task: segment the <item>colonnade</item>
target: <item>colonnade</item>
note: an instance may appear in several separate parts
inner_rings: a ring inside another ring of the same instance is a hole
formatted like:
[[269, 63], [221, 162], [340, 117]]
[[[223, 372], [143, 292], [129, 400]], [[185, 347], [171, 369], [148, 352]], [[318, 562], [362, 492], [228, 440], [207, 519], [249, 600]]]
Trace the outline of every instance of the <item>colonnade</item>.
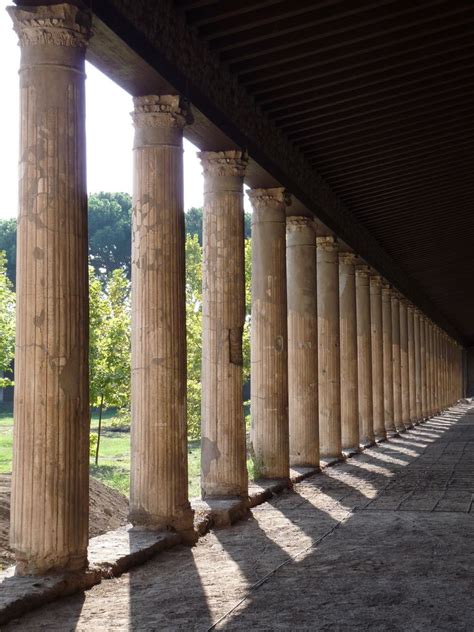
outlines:
[[[18, 223], [16, 384], [11, 536], [19, 574], [39, 574], [56, 569], [78, 571], [87, 566], [88, 502], [88, 388], [87, 195], [85, 171], [84, 59], [91, 26], [88, 14], [69, 4], [9, 9], [21, 44], [20, 210]], [[291, 214], [291, 193], [280, 187], [249, 191], [252, 206], [251, 447], [257, 477], [289, 480], [291, 466], [318, 466], [398, 433], [455, 402], [461, 395], [461, 347], [354, 253], [342, 250], [335, 235], [317, 234], [312, 218]], [[134, 193], [132, 227], [132, 412], [130, 518], [138, 527], [175, 529], [192, 540], [193, 513], [188, 499], [186, 425], [186, 344], [182, 137], [185, 126], [193, 124], [189, 104], [177, 95], [142, 95], [134, 98]], [[223, 146], [220, 151], [200, 153], [204, 174], [202, 392], [202, 497], [247, 499], [248, 492], [246, 433], [242, 394], [242, 333], [245, 315], [243, 185], [249, 157], [242, 151]]]

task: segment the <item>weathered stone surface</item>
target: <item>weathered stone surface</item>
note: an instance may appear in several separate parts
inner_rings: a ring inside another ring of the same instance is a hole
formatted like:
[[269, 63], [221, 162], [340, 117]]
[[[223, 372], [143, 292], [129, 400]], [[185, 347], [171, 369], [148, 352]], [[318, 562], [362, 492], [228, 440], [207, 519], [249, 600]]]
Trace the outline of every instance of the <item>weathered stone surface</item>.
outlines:
[[17, 269], [17, 332], [15, 366], [15, 414], [11, 522], [10, 540], [16, 555], [18, 574], [40, 574], [55, 569], [81, 570], [87, 562], [88, 512], [89, 411], [87, 353], [88, 345], [87, 198], [85, 151], [85, 116], [84, 71], [85, 49], [90, 33], [90, 16], [71, 5], [9, 8], [21, 44], [20, 90], [21, 109]]
[[290, 465], [319, 467], [318, 379], [316, 280], [316, 250], [313, 220], [306, 217], [289, 217], [286, 224], [287, 238], [286, 258], [287, 262], [288, 332], [288, 373]]
[[243, 180], [248, 159], [242, 151], [216, 152], [204, 152], [200, 154], [204, 175], [203, 258], [202, 369], [202, 407], [201, 424], [202, 432], [201, 485], [203, 498], [222, 497], [247, 497], [246, 441], [242, 391], [242, 373], [243, 369], [242, 336], [245, 317], [245, 294]]
[[386, 439], [384, 404], [383, 351], [383, 332], [382, 309], [382, 278], [378, 275], [372, 275], [370, 279], [370, 311], [371, 333], [372, 375], [373, 417], [375, 439], [379, 441]]
[[383, 368], [384, 400], [384, 420], [386, 433], [395, 433], [394, 416], [393, 379], [393, 364], [392, 331], [392, 311], [391, 296], [392, 292], [389, 284], [384, 283], [382, 289], [382, 315], [383, 337]]
[[335, 238], [331, 236], [321, 236], [316, 238], [317, 250], [317, 298], [318, 320], [318, 384], [319, 404], [320, 454], [322, 458], [342, 458], [341, 431], [341, 398], [340, 375], [339, 298], [338, 246]]
[[411, 426], [415, 423], [417, 418], [416, 413], [416, 376], [415, 353], [414, 310], [413, 306], [409, 303], [407, 310], [407, 335], [408, 357], [409, 390], [409, 426]]
[[186, 405], [186, 352], [185, 283], [182, 130], [189, 116], [186, 105], [177, 95], [150, 95], [135, 98], [133, 118], [135, 129], [134, 152], [134, 186], [132, 220], [132, 398], [130, 520], [135, 524], [157, 529], [170, 528], [192, 533], [193, 519], [188, 499]]
[[286, 255], [286, 208], [291, 200], [283, 188], [249, 190], [249, 196], [254, 210], [252, 218], [252, 284], [251, 359], [251, 440], [256, 476], [264, 478], [289, 478], [288, 375], [288, 349]]
[[400, 299], [400, 367], [401, 389], [401, 421], [405, 429], [411, 427], [410, 414], [410, 391], [408, 347], [408, 302], [404, 299]]
[[360, 435], [360, 443], [366, 447], [375, 443], [373, 412], [372, 373], [371, 336], [370, 309], [370, 288], [369, 281], [371, 269], [367, 266], [358, 266], [356, 272], [357, 321], [357, 342], [358, 376], [359, 421]]
[[344, 453], [350, 452], [358, 449], [359, 445], [358, 374], [357, 331], [355, 265], [358, 259], [353, 253], [339, 252], [339, 300], [340, 340], [340, 373], [341, 395], [341, 439], [342, 449]]
[[401, 379], [401, 360], [400, 337], [400, 298], [398, 292], [392, 292], [392, 304], [391, 308], [392, 320], [392, 356], [393, 378], [393, 398], [394, 424], [396, 432], [404, 431], [405, 427], [402, 421], [402, 402]]

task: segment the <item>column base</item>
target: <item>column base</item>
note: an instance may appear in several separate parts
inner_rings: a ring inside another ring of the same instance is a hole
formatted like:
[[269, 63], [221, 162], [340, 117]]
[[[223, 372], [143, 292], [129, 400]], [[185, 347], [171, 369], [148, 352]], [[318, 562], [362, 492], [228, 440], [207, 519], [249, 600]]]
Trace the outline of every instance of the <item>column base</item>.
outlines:
[[400, 436], [400, 433], [395, 429], [390, 429], [392, 430], [387, 430], [387, 440], [392, 439]]
[[383, 432], [375, 434], [375, 439], [376, 443], [381, 443], [387, 441], [387, 434], [385, 430]]
[[360, 445], [361, 450], [363, 450], [376, 446], [376, 440], [374, 439], [365, 439], [361, 440]]
[[49, 574], [68, 573], [81, 573], [87, 570], [88, 565], [87, 554], [75, 555], [69, 555], [61, 557], [51, 558], [32, 558], [16, 552], [15, 576], [23, 577], [24, 576], [41, 576]]
[[194, 512], [189, 505], [188, 508], [182, 510], [179, 514], [172, 516], [153, 515], [141, 509], [130, 510], [128, 518], [132, 525], [138, 530], [142, 529], [152, 531], [174, 531], [180, 535], [184, 543], [188, 544], [192, 544], [196, 542], [198, 538], [198, 534], [194, 531]]
[[249, 503], [248, 498], [208, 498], [200, 500], [194, 500], [192, 504], [194, 510], [198, 516], [198, 519], [204, 519], [213, 526], [218, 528], [222, 527], [226, 527], [247, 516], [249, 509]]
[[396, 431], [399, 435], [401, 433], [405, 433], [407, 429], [404, 425], [397, 428], [396, 427]]
[[342, 454], [344, 459], [350, 458], [360, 453], [362, 449], [358, 446], [356, 447], [351, 447], [343, 448], [342, 450]]
[[344, 461], [344, 456], [342, 452], [337, 456], [325, 456], [320, 458], [320, 465], [321, 469], [324, 469], [332, 466], [343, 461]]

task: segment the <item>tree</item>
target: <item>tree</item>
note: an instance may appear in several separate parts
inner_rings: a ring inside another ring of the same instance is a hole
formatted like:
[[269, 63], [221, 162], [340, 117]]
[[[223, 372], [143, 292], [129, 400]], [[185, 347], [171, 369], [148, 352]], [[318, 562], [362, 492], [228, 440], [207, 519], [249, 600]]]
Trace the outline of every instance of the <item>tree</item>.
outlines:
[[131, 215], [132, 201], [130, 195], [126, 193], [108, 193], [103, 192], [89, 195], [89, 257], [90, 263], [103, 282], [116, 268], [125, 270], [127, 278], [130, 279], [131, 261]]
[[7, 261], [5, 251], [0, 251], [0, 353], [0, 387], [8, 386], [12, 384], [11, 380], [3, 376], [10, 371], [15, 349], [15, 295], [12, 284], [7, 275]]
[[16, 219], [8, 219], [4, 220], [0, 220], [0, 250], [5, 251], [6, 259], [6, 267], [7, 275], [14, 287], [16, 283], [15, 273], [16, 261]]
[[186, 314], [187, 336], [187, 399], [188, 421], [188, 435], [194, 439], [200, 437], [201, 403], [201, 383], [200, 378], [201, 374], [202, 326], [202, 251], [197, 234], [191, 235], [187, 234], [185, 243], [186, 253]]
[[89, 363], [90, 406], [99, 408], [99, 419], [95, 461], [97, 466], [98, 461], [103, 411], [111, 407], [121, 408], [128, 407], [130, 402], [131, 374], [131, 363], [130, 340], [131, 333], [130, 312], [130, 285], [124, 269], [113, 270], [104, 287], [101, 280], [95, 273], [94, 269], [90, 266], [89, 271], [90, 305], [90, 338]]

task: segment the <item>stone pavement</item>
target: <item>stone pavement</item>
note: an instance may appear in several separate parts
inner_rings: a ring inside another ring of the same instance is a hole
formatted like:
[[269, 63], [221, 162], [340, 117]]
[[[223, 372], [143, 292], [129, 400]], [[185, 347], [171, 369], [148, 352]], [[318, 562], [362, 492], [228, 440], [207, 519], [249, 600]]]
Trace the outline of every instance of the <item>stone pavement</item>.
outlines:
[[143, 566], [82, 593], [44, 607], [1, 629], [5, 632], [12, 630], [148, 631], [177, 630], [275, 630], [468, 631], [474, 630], [474, 515], [472, 509], [474, 490], [474, 407], [461, 404], [406, 433], [297, 484], [292, 492], [286, 492], [253, 509], [249, 519], [205, 535], [193, 549], [181, 546], [161, 554]]

